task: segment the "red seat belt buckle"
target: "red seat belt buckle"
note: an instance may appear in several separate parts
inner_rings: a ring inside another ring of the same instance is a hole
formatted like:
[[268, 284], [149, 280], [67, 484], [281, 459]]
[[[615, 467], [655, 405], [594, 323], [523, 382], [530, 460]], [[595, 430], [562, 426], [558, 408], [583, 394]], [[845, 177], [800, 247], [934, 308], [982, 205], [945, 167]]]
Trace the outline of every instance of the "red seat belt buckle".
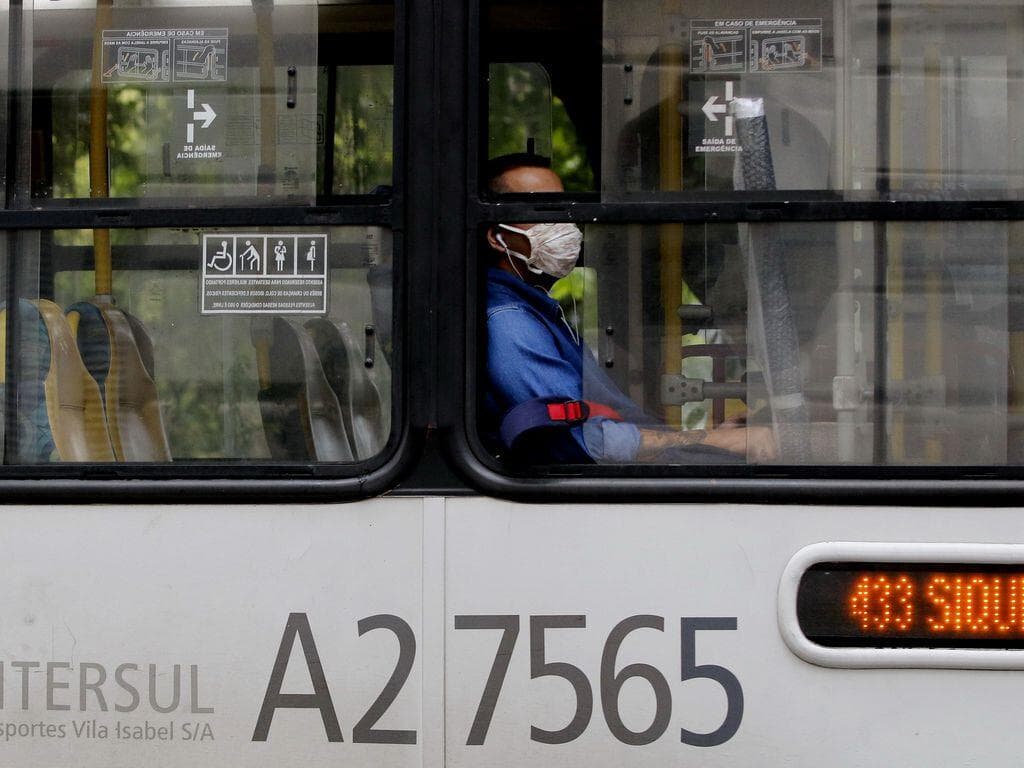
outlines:
[[581, 401], [568, 401], [561, 403], [551, 403], [547, 404], [548, 415], [551, 420], [556, 422], [579, 423], [585, 421], [587, 416], [584, 405]]

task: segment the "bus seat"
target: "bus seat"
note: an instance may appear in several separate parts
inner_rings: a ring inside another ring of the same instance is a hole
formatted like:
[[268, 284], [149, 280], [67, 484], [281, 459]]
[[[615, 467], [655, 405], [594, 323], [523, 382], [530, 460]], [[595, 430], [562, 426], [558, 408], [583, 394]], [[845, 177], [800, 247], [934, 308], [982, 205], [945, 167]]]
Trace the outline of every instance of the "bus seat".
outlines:
[[310, 334], [301, 325], [284, 318], [258, 318], [253, 322], [251, 335], [257, 354], [257, 366], [260, 383], [259, 400], [265, 435], [272, 458], [286, 460], [353, 461], [353, 454], [338, 400], [326, 378]]
[[[18, 351], [19, 357], [15, 369], [18, 378], [17, 431], [17, 455], [12, 459], [25, 462], [46, 462], [58, 459], [46, 405], [45, 378], [50, 366], [50, 358], [48, 338], [45, 326], [37, 310], [29, 301], [23, 299], [19, 301], [20, 342]], [[7, 311], [5, 307], [0, 312], [0, 326], [3, 330], [4, 350], [7, 342]], [[5, 359], [0, 379], [4, 385], [4, 406], [6, 409], [6, 394], [7, 372]]]
[[[98, 388], [82, 362], [71, 331], [60, 308], [46, 299], [32, 302], [22, 299], [19, 304], [22, 340], [19, 349], [18, 459], [25, 461], [112, 461], [114, 457], [108, 436], [102, 403]], [[0, 343], [6, 346], [7, 316], [4, 308], [0, 313]], [[0, 382], [6, 384], [6, 368], [0, 364]]]
[[90, 301], [77, 303], [68, 309], [69, 322], [76, 330], [76, 340], [84, 362], [99, 386], [106, 407], [108, 430], [116, 459], [120, 461], [171, 461], [171, 454], [162, 418], [152, 367], [153, 363], [152, 344], [141, 323], [131, 321], [126, 313], [110, 304]]
[[370, 458], [381, 451], [386, 439], [382, 398], [377, 386], [367, 373], [364, 363], [366, 354], [361, 350], [351, 329], [345, 322], [334, 323], [326, 319], [318, 318], [305, 323], [311, 333], [327, 379], [338, 398], [347, 430], [352, 442], [355, 457], [360, 460]]
[[115, 460], [99, 388], [82, 361], [71, 329], [60, 307], [51, 301], [40, 300], [33, 303], [39, 312], [49, 336], [50, 363], [44, 384], [49, 421], [60, 460], [109, 462]]

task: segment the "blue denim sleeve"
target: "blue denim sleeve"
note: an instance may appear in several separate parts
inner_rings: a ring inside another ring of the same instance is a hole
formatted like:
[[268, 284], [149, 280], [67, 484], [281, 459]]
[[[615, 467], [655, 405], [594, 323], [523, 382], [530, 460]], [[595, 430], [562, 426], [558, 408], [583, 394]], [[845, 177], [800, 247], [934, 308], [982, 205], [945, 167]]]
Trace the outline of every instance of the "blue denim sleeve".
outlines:
[[488, 314], [488, 372], [496, 399], [510, 406], [539, 397], [555, 396], [580, 400], [582, 391], [581, 374], [566, 357], [547, 328], [527, 311], [516, 307], [501, 307]]
[[634, 424], [602, 418], [587, 421], [583, 426], [584, 448], [598, 462], [616, 463], [631, 462], [635, 460], [639, 450], [641, 439], [638, 427]]
[[[488, 313], [488, 337], [487, 368], [495, 400], [505, 408], [540, 397], [557, 397], [572, 400], [582, 399], [582, 373], [560, 348], [558, 342], [540, 320], [519, 307], [500, 307]], [[569, 432], [575, 443], [595, 461], [629, 461], [634, 459], [639, 445], [639, 432], [635, 426], [604, 419], [597, 419]], [[572, 454], [552, 445], [552, 458]]]

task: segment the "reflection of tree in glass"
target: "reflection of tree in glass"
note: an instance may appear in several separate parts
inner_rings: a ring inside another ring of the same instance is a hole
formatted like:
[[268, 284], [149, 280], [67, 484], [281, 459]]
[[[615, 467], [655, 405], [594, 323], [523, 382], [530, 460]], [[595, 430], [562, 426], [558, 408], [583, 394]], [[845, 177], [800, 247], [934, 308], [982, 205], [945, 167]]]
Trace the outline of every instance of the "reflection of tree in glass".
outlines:
[[536, 153], [548, 156], [552, 154], [551, 142], [552, 126], [552, 101], [549, 77], [541, 66], [529, 63], [499, 63], [490, 65], [488, 86], [489, 102], [488, 153], [490, 157], [526, 151], [532, 139]]
[[122, 87], [112, 89], [108, 101], [108, 138], [111, 174], [110, 183], [110, 197], [139, 196], [143, 175], [141, 164], [147, 151], [146, 132], [160, 133], [153, 131], [153, 126], [146, 126], [147, 108], [145, 92], [137, 87]]
[[561, 177], [567, 191], [590, 191], [594, 189], [593, 173], [587, 161], [585, 148], [581, 144], [561, 99], [551, 93], [548, 75], [538, 64], [492, 64], [490, 68], [489, 98], [488, 152], [490, 157], [526, 151], [528, 139], [535, 139], [535, 152], [552, 157], [552, 167]]
[[574, 126], [569, 117], [561, 100], [554, 96], [553, 101], [552, 161], [553, 168], [560, 176], [567, 191], [591, 191], [595, 190], [593, 171], [587, 159], [585, 148], [581, 145]]
[[[52, 127], [53, 171], [53, 198], [90, 197], [89, 170], [89, 71], [73, 73], [62, 79], [53, 90], [53, 123]], [[111, 173], [109, 195], [113, 197], [138, 195], [142, 179], [142, 164], [146, 150], [146, 101], [144, 91], [136, 86], [110, 87], [108, 94], [108, 145]]]
[[334, 135], [334, 194], [369, 194], [377, 185], [392, 185], [393, 146], [392, 142], [394, 106], [393, 69], [392, 65], [341, 66], [337, 69], [336, 116]]

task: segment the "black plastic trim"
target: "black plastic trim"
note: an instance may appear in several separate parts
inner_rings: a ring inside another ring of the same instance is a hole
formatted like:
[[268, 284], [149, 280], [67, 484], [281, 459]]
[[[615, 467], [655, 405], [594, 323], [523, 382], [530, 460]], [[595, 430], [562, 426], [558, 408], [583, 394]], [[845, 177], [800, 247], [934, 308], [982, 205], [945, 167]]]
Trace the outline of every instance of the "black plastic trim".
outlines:
[[[192, 463], [153, 465], [56, 465], [60, 467], [73, 467], [71, 473], [39, 472], [37, 477], [0, 478], [0, 493], [5, 503], [84, 503], [109, 502], [118, 504], [136, 502], [171, 504], [236, 501], [269, 503], [360, 500], [385, 493], [414, 466], [418, 445], [414, 434], [408, 428], [393, 441], [394, 448], [383, 464], [360, 471], [359, 465], [285, 465], [236, 467], [239, 476], [226, 476], [231, 468], [217, 465]], [[352, 470], [353, 476], [342, 478], [322, 477], [332, 470]], [[132, 478], [112, 478], [107, 474], [119, 471]], [[175, 469], [187, 470], [189, 476], [174, 476]], [[297, 476], [287, 477], [288, 469], [293, 469]], [[277, 477], [267, 478], [269, 472], [278, 473]]]
[[0, 229], [46, 229], [227, 227], [377, 225], [398, 228], [401, 219], [393, 215], [394, 204], [387, 200], [341, 207], [299, 206], [269, 206], [264, 202], [258, 206], [246, 207], [231, 205], [216, 207], [212, 202], [207, 207], [137, 207], [116, 199], [86, 201], [81, 205], [51, 204], [27, 210], [0, 210]]
[[695, 194], [682, 197], [667, 195], [643, 200], [601, 201], [591, 196], [537, 194], [530, 197], [510, 195], [493, 201], [471, 201], [467, 208], [467, 216], [473, 222], [566, 221], [581, 223], [699, 222], [706, 223], [768, 222], [915, 221], [1011, 221], [1024, 219], [1024, 201], [967, 199], [925, 200], [911, 195], [872, 199], [843, 199], [817, 195], [777, 194]]
[[676, 467], [637, 465], [604, 466], [574, 465], [536, 467], [513, 467], [489, 455], [475, 435], [475, 415], [468, 413], [466, 431], [457, 429], [445, 436], [450, 454], [464, 480], [486, 494], [527, 502], [608, 502], [797, 504], [938, 506], [945, 507], [1020, 506], [1024, 501], [1024, 467], [1001, 467], [921, 468], [865, 466], [847, 467], [824, 466], [798, 467], [764, 465], [741, 467]]

